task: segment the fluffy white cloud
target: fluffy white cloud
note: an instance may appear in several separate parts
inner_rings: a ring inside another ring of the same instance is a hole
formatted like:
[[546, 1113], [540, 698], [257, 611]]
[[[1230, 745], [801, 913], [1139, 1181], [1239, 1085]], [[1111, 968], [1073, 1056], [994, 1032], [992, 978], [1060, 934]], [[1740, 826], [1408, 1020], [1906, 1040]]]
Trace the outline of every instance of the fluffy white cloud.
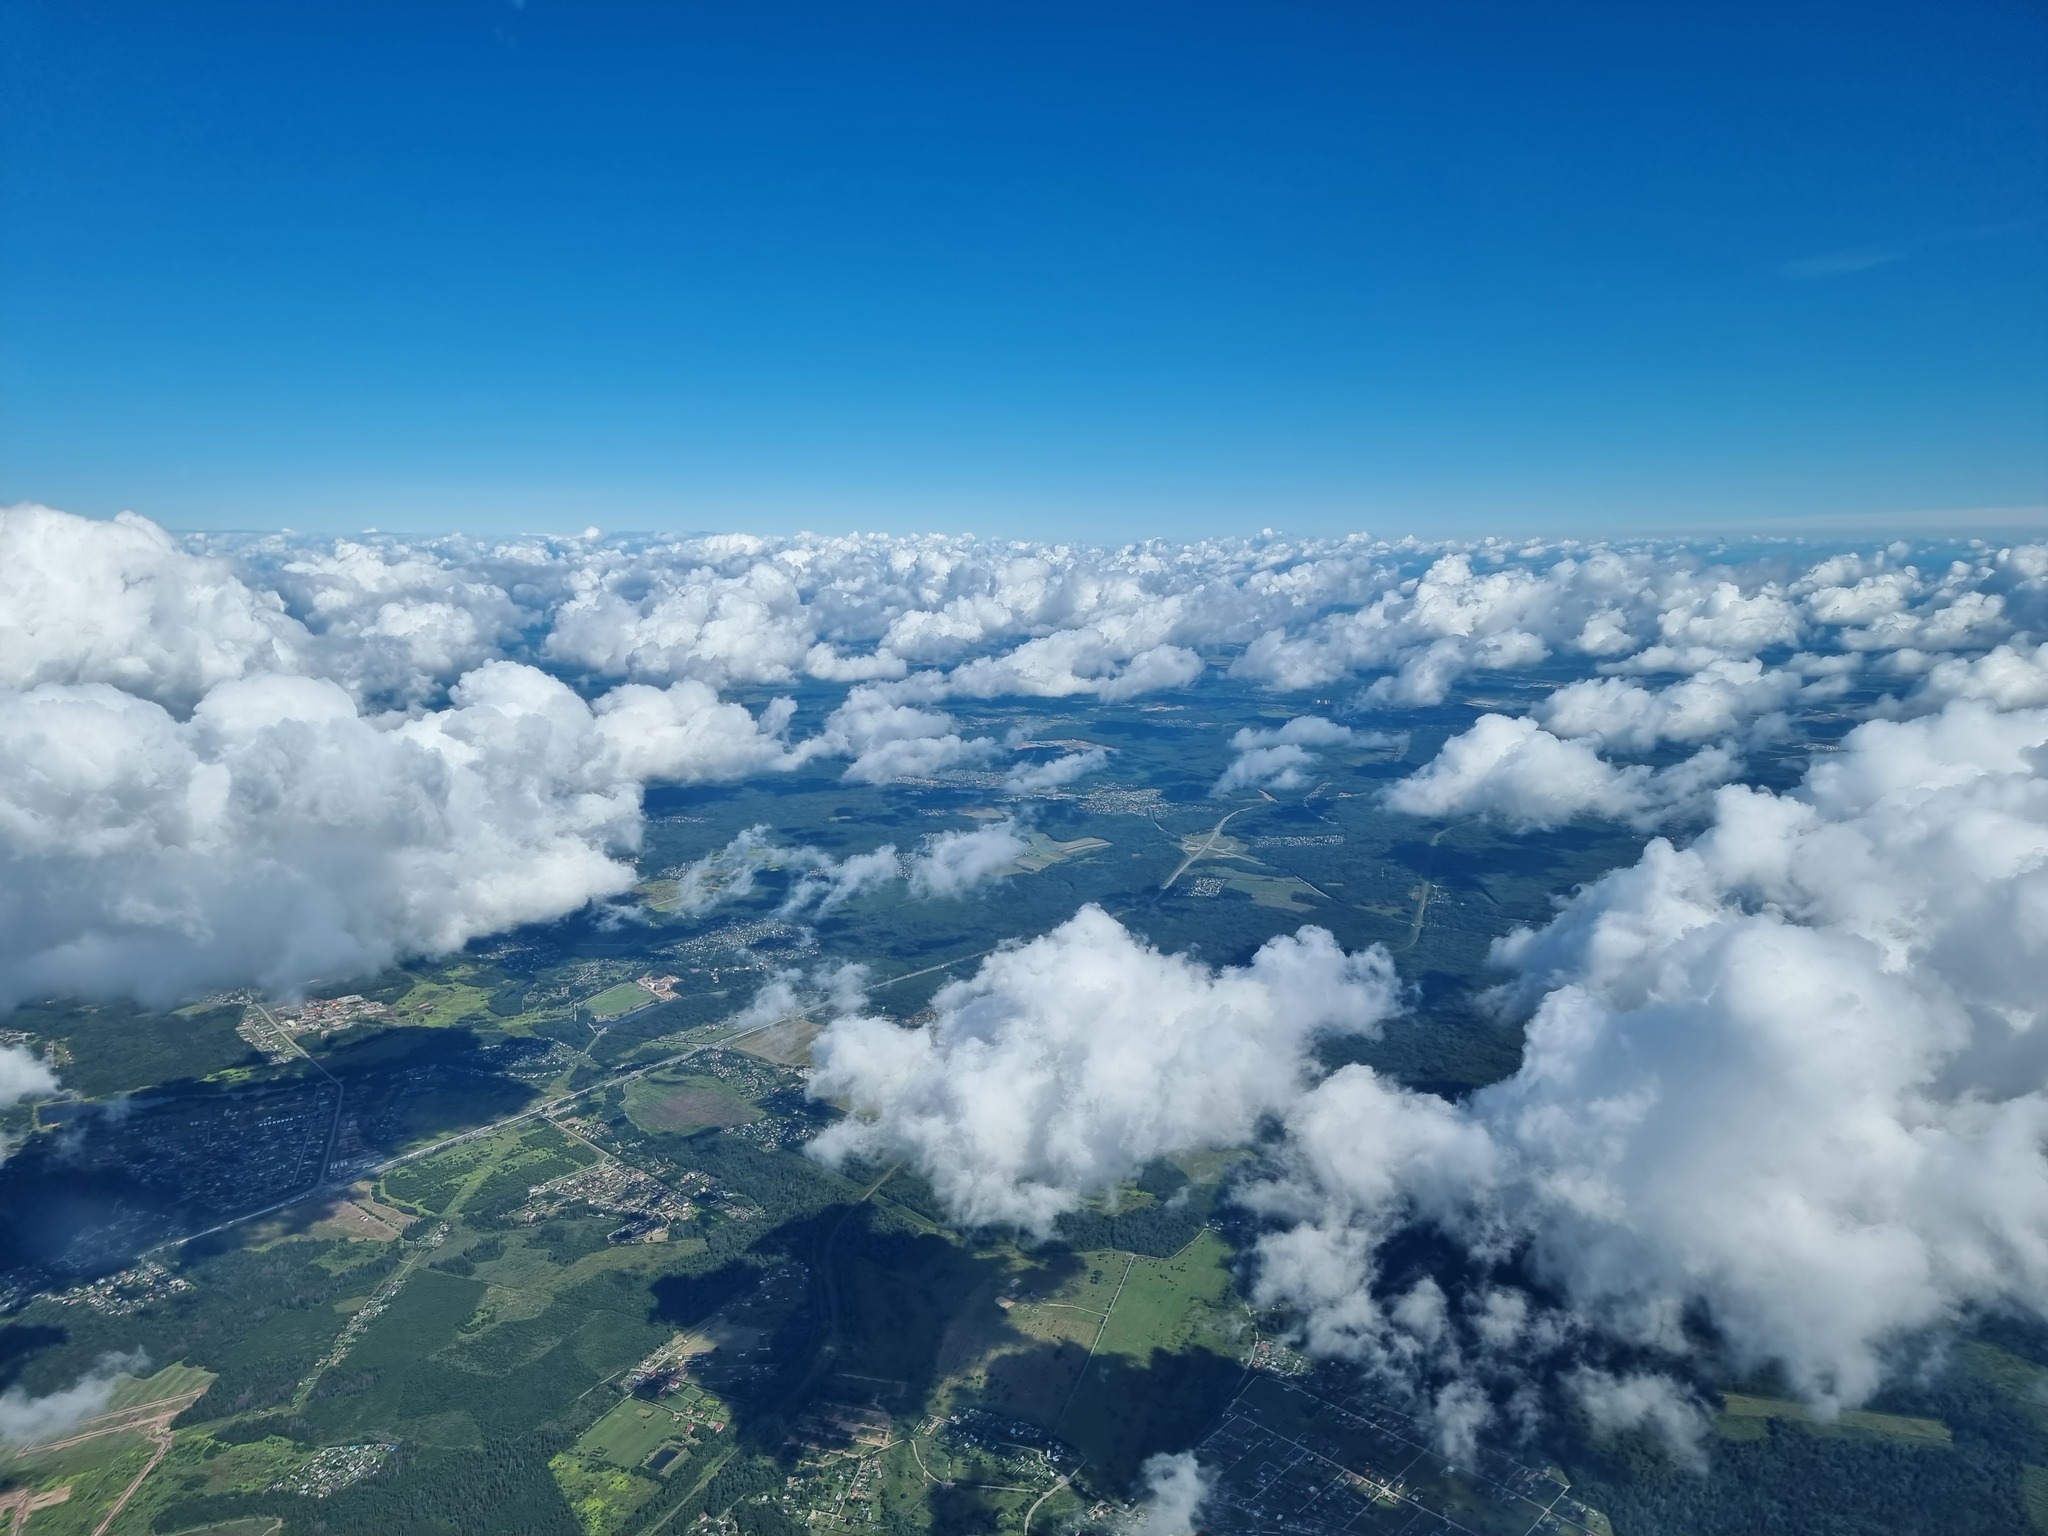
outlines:
[[813, 849], [797, 850], [784, 856], [784, 863], [804, 870], [779, 910], [784, 916], [793, 915], [809, 910], [821, 916], [848, 900], [876, 886], [902, 877], [902, 863], [894, 845], [886, 844], [869, 852], [835, 860]]
[[761, 870], [780, 867], [787, 851], [774, 844], [770, 829], [764, 824], [744, 830], [719, 849], [715, 849], [670, 874], [676, 884], [665, 905], [687, 916], [701, 916], [725, 900], [742, 898], [751, 893]]
[[57, 1079], [47, 1063], [20, 1046], [0, 1046], [0, 1108], [8, 1107], [24, 1099], [52, 1093], [57, 1088]]
[[753, 827], [670, 875], [675, 887], [663, 902], [665, 909], [699, 917], [719, 904], [751, 895], [762, 872], [779, 871], [790, 875], [788, 890], [777, 911], [783, 916], [824, 915], [850, 899], [901, 878], [914, 898], [961, 896], [1014, 861], [1029, 848], [1013, 820], [1005, 819], [985, 826], [930, 836], [914, 857], [901, 856], [893, 843], [838, 859], [812, 846], [790, 847], [776, 843], [766, 825]]
[[727, 844], [668, 874], [674, 886], [662, 903], [665, 909], [693, 917], [701, 916], [726, 901], [742, 899], [754, 892], [759, 874], [768, 871], [786, 872], [791, 878], [778, 911], [782, 916], [821, 915], [866, 891], [903, 875], [902, 862], [893, 844], [839, 859], [811, 846], [791, 847], [776, 843], [768, 826], [759, 824], [736, 835]]
[[1367, 692], [1368, 702], [1405, 705], [1439, 703], [1466, 672], [1528, 666], [1557, 651], [1590, 658], [1627, 654], [1642, 645], [1664, 611], [1691, 602], [1702, 573], [1691, 565], [1637, 552], [1594, 550], [1548, 559], [1544, 550], [1512, 553], [1499, 546], [1442, 553], [1414, 578], [1398, 565], [1372, 571], [1373, 598], [1356, 609], [1260, 633], [1231, 668], [1234, 674], [1292, 689], [1322, 686], [1359, 672], [1387, 671]]
[[30, 504], [0, 510], [0, 686], [19, 690], [45, 683], [107, 683], [175, 709], [186, 709], [215, 684], [254, 673], [295, 668], [310, 639], [274, 595], [251, 592], [223, 561], [188, 555], [165, 530], [131, 513], [100, 522]]
[[2048, 706], [2048, 643], [2029, 649], [2004, 644], [1972, 660], [1946, 656], [1930, 665], [1908, 698], [1908, 707], [1914, 711], [1937, 709], [1952, 700], [1978, 700], [2002, 710]]
[[147, 1369], [147, 1359], [138, 1353], [103, 1355], [94, 1370], [73, 1385], [41, 1397], [31, 1397], [17, 1385], [0, 1392], [0, 1445], [20, 1446], [53, 1439], [82, 1422], [104, 1412], [121, 1380]]
[[[1290, 790], [1302, 787], [1321, 758], [1315, 749], [1347, 744], [1353, 740], [1354, 732], [1327, 719], [1303, 715], [1272, 729], [1242, 728], [1232, 735], [1231, 746], [1236, 757], [1211, 788], [1213, 797], [1251, 786]], [[1375, 735], [1376, 742], [1387, 738]]]
[[799, 968], [788, 968], [774, 974], [732, 1021], [738, 1031], [747, 1032], [824, 1011], [851, 1013], [864, 1006], [868, 977], [868, 968], [852, 962], [815, 968], [807, 974]]
[[518, 578], [534, 570], [534, 552], [503, 551], [492, 557], [464, 540], [441, 552], [399, 542], [373, 544], [342, 539], [327, 547], [276, 544], [268, 571], [287, 609], [318, 638], [309, 648], [312, 667], [341, 681], [361, 697], [422, 706], [449, 682], [486, 661], [518, 654], [538, 591]]
[[1887, 1347], [1976, 1305], [2048, 1310], [2048, 1044], [2037, 982], [2048, 954], [2048, 714], [2002, 715], [1962, 704], [1922, 721], [1863, 725], [1790, 796], [1731, 786], [1718, 792], [1714, 825], [1686, 850], [1653, 840], [1640, 863], [1588, 886], [1549, 926], [1503, 943], [1499, 958], [1519, 973], [1507, 996], [1531, 1012], [1522, 1069], [1455, 1111], [1405, 1095], [1353, 1069], [1316, 1088], [1293, 1114], [1293, 1172], [1263, 1198], [1298, 1225], [1268, 1242], [1267, 1286], [1310, 1307], [1323, 1345], [1385, 1357], [1397, 1327], [1370, 1296], [1375, 1246], [1400, 1221], [1429, 1219], [1485, 1255], [1526, 1242], [1536, 1271], [1570, 1300], [1577, 1326], [1682, 1357], [1700, 1345], [1685, 1319], [1698, 1308], [1738, 1364], [1775, 1360], [1816, 1401], [1859, 1401], [1880, 1384]]
[[945, 832], [927, 840], [911, 868], [909, 877], [913, 893], [922, 896], [951, 897], [961, 895], [1011, 864], [1029, 848], [1014, 820], [1006, 819], [969, 830]]
[[981, 698], [1004, 696], [1057, 697], [1091, 693], [1106, 700], [1119, 700], [1162, 689], [1187, 686], [1204, 670], [1200, 656], [1185, 647], [1160, 644], [1133, 654], [1093, 625], [1031, 640], [1002, 656], [974, 659], [949, 673], [945, 683], [946, 693]]
[[[1293, 616], [1257, 635], [1232, 665], [1232, 673], [1285, 689], [1320, 687], [1360, 673], [1383, 673], [1367, 688], [1365, 702], [1392, 705], [1437, 705], [1467, 673], [1523, 668], [1558, 654], [1638, 672], [1693, 672], [1826, 634], [1851, 650], [1909, 643], [1914, 636], [1944, 647], [1990, 643], [2009, 630], [2010, 601], [1986, 589], [1999, 584], [2016, 589], [2032, 579], [2028, 559], [1960, 563], [1938, 582], [1892, 569], [1892, 555], [1829, 561], [1802, 572], [1768, 556], [1736, 564], [1715, 563], [1682, 549], [1515, 549], [1487, 543], [1438, 553], [1418, 576], [1409, 574], [1399, 548], [1389, 548], [1354, 572], [1344, 591], [1356, 607]], [[1838, 627], [1875, 603], [1896, 609], [1899, 639]], [[1852, 589], [1869, 580], [1883, 582], [1885, 597], [1859, 603]]]
[[618, 857], [637, 844], [642, 777], [724, 777], [776, 758], [781, 747], [743, 709], [715, 704], [703, 691], [641, 689], [588, 706], [563, 684], [520, 664], [489, 662], [454, 687], [449, 708], [410, 716], [366, 716], [337, 684], [277, 673], [218, 684], [181, 720], [154, 703], [99, 683], [0, 694], [0, 1000], [64, 993], [174, 1001], [215, 986], [253, 981], [278, 990], [374, 970], [403, 954], [450, 952], [476, 936], [561, 915], [631, 884], [633, 869]]
[[950, 696], [1126, 697], [1194, 682], [1205, 650], [1239, 651], [1232, 672], [1286, 690], [1372, 675], [1368, 703], [1435, 704], [1469, 672], [1520, 668], [1559, 654], [1638, 673], [1693, 672], [1808, 643], [1842, 654], [1910, 648], [1929, 654], [1981, 650], [2048, 622], [2048, 546], [1975, 551], [1942, 567], [1912, 565], [1905, 545], [1798, 566], [1781, 551], [1736, 558], [1686, 549], [1274, 539], [1098, 549], [939, 538], [712, 536], [682, 539], [415, 539], [173, 538], [138, 517], [101, 524], [25, 507], [0, 568], [26, 573], [4, 606], [34, 616], [25, 681], [112, 681], [182, 705], [216, 681], [262, 669], [330, 676], [364, 700], [425, 707], [455, 678], [492, 658], [541, 661], [600, 681], [772, 685], [800, 680], [912, 685], [896, 702], [930, 705]]
[[1146, 1494], [1126, 1529], [1127, 1536], [1193, 1536], [1212, 1479], [1191, 1452], [1156, 1454], [1145, 1461], [1140, 1470]]
[[1731, 775], [1737, 765], [1730, 752], [1713, 747], [1666, 769], [1611, 764], [1582, 742], [1559, 739], [1529, 719], [1488, 714], [1446, 743], [1432, 763], [1388, 789], [1384, 801], [1391, 809], [1418, 816], [1482, 815], [1499, 819], [1517, 831], [1553, 827], [1581, 816], [1596, 816], [1646, 828], [1676, 812], [1691, 808], [1706, 791]]
[[1710, 658], [1753, 655], [1770, 647], [1796, 645], [1801, 633], [1797, 610], [1776, 582], [1767, 582], [1751, 593], [1733, 580], [1717, 580], [1709, 587], [1663, 609], [1657, 621], [1661, 648], [1675, 657], [1704, 656]]
[[1381, 950], [1348, 955], [1320, 928], [1269, 941], [1246, 967], [1217, 970], [1151, 949], [1092, 904], [1046, 935], [988, 958], [973, 978], [948, 984], [933, 1001], [938, 1017], [928, 1029], [908, 1029], [874, 1016], [836, 1018], [814, 1044], [812, 1093], [848, 1103], [854, 1113], [813, 1143], [819, 1155], [834, 1160], [854, 1153], [906, 1158], [927, 1177], [950, 1211], [967, 1223], [1007, 1222], [1043, 1234], [1057, 1217], [1168, 1152], [1242, 1144], [1260, 1118], [1299, 1098], [1313, 1040], [1324, 1031], [1371, 1032], [1392, 1011], [1397, 994], [1391, 964]]
[[575, 572], [576, 593], [556, 611], [545, 649], [550, 657], [600, 675], [659, 680], [687, 677], [721, 686], [731, 683], [785, 683], [795, 679], [818, 637], [793, 573], [770, 559], [745, 564], [732, 576], [710, 568], [656, 568], [620, 579], [600, 566]]
[[620, 772], [636, 780], [684, 783], [738, 780], [760, 771], [786, 769], [799, 761], [782, 740], [794, 707], [788, 699], [774, 701], [758, 719], [737, 703], [721, 702], [714, 691], [703, 683], [687, 679], [662, 690], [644, 685], [624, 685], [600, 697], [593, 706], [598, 730]]
[[1182, 646], [1159, 645], [1136, 654], [1112, 675], [1100, 681], [1094, 691], [1103, 700], [1113, 702], [1129, 699], [1150, 692], [1183, 687], [1193, 683], [1202, 674], [1203, 664], [1197, 652]]
[[[792, 705], [780, 701], [757, 718], [690, 678], [663, 689], [629, 684], [587, 705], [560, 682], [492, 655], [515, 645], [544, 596], [517, 573], [548, 568], [548, 551], [434, 552], [342, 542], [325, 551], [269, 541], [238, 570], [219, 554], [195, 553], [141, 517], [98, 522], [31, 506], [0, 511], [0, 862], [9, 932], [0, 942], [0, 1004], [48, 992], [125, 993], [165, 1002], [210, 986], [253, 981], [283, 989], [376, 967], [403, 953], [437, 953], [514, 923], [554, 917], [627, 884], [642, 781], [731, 779], [799, 762], [783, 740]], [[411, 714], [377, 715], [367, 700], [405, 703]], [[423, 707], [453, 682], [446, 709]]]
[[1015, 793], [1032, 794], [1061, 788], [1090, 773], [1098, 771], [1106, 765], [1108, 756], [1106, 749], [1092, 748], [1067, 753], [1055, 759], [1039, 763], [1024, 763], [1010, 770], [1004, 777], [1005, 788]]
[[1703, 1473], [1708, 1469], [1702, 1446], [1711, 1418], [1696, 1396], [1670, 1376], [1660, 1372], [1615, 1373], [1584, 1366], [1571, 1373], [1567, 1383], [1596, 1431], [1606, 1433], [1650, 1427], [1690, 1470]]
[[1841, 692], [1847, 678], [1837, 673], [1810, 686], [1799, 672], [1789, 668], [1767, 669], [1754, 658], [1736, 660], [1719, 658], [1677, 683], [1658, 691], [1618, 677], [1580, 680], [1552, 691], [1533, 711], [1534, 718], [1555, 737], [1586, 740], [1603, 750], [1643, 753], [1665, 742], [1693, 743], [1731, 738], [1755, 730], [1759, 721], [1770, 721], [1797, 699], [1810, 701]]
[[1448, 1325], [1443, 1294], [1431, 1280], [1392, 1302], [1373, 1293], [1379, 1247], [1420, 1211], [1449, 1222], [1465, 1213], [1473, 1198], [1497, 1187], [1502, 1177], [1500, 1152], [1483, 1128], [1443, 1099], [1406, 1091], [1361, 1065], [1335, 1071], [1285, 1110], [1287, 1136], [1279, 1154], [1284, 1175], [1245, 1192], [1244, 1199], [1279, 1224], [1259, 1241], [1255, 1294], [1266, 1303], [1286, 1302], [1302, 1312], [1307, 1343], [1316, 1353], [1363, 1358], [1394, 1375], [1406, 1375], [1437, 1346]]
[[882, 784], [903, 776], [923, 776], [987, 759], [998, 749], [994, 738], [963, 738], [948, 715], [901, 701], [900, 695], [884, 683], [854, 686], [845, 701], [829, 715], [822, 731], [798, 748], [798, 757], [843, 756], [854, 759], [843, 776], [854, 783]]

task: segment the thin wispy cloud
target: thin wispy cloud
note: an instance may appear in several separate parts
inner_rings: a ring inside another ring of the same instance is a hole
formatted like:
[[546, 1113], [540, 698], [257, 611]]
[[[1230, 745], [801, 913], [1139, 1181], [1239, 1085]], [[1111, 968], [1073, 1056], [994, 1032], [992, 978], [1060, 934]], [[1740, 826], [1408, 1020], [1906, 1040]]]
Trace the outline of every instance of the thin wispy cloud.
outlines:
[[2041, 220], [2030, 218], [2004, 221], [1946, 231], [1927, 236], [1912, 245], [1900, 246], [1867, 245], [1845, 248], [1784, 263], [1779, 270], [1784, 275], [1798, 280], [1849, 275], [1902, 261], [1918, 250], [1945, 245], [1974, 243], [1998, 238], [2037, 226]]
[[1810, 279], [1847, 275], [1894, 263], [1904, 259], [1909, 253], [1903, 249], [1862, 247], [1841, 250], [1785, 263], [1781, 270], [1784, 275], [1798, 279]]

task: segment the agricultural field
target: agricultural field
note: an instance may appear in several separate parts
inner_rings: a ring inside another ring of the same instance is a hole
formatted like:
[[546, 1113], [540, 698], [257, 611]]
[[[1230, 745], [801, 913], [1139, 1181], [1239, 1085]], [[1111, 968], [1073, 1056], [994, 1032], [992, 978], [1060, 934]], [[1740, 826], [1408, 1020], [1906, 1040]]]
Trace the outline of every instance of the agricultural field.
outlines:
[[1057, 864], [1101, 851], [1112, 846], [1108, 840], [1100, 837], [1080, 837], [1061, 842], [1041, 832], [1033, 831], [1026, 834], [1026, 851], [1017, 857], [1010, 868], [1016, 872], [1036, 874]]
[[658, 1000], [652, 992], [633, 983], [621, 983], [586, 999], [583, 1005], [598, 1021], [608, 1021], [656, 1004]]
[[577, 1440], [574, 1449], [580, 1455], [624, 1468], [642, 1468], [663, 1446], [686, 1443], [694, 1437], [693, 1421], [678, 1406], [666, 1401], [647, 1401], [628, 1396]]
[[392, 1005], [393, 1011], [407, 1023], [415, 1026], [446, 1027], [479, 1021], [489, 1015], [490, 989], [470, 978], [469, 968], [455, 966], [432, 978], [420, 978]]
[[146, 1377], [118, 1376], [99, 1411], [73, 1422], [48, 1429], [0, 1454], [0, 1506], [17, 1532], [33, 1522], [36, 1535], [95, 1532], [119, 1522], [144, 1482], [172, 1449], [171, 1423], [207, 1392], [217, 1378], [210, 1372], [179, 1363]]
[[[1049, 1349], [1027, 1351], [994, 1378], [996, 1385], [1017, 1384], [999, 1403], [1024, 1418], [1026, 1403], [1042, 1414], [1044, 1401], [1065, 1386], [1066, 1397], [1044, 1428], [1076, 1449], [1114, 1485], [1131, 1477], [1145, 1456], [1173, 1447], [1203, 1415], [1215, 1412], [1239, 1383], [1254, 1334], [1227, 1267], [1230, 1252], [1216, 1233], [1204, 1231], [1178, 1254], [1168, 1258], [1110, 1252], [1078, 1255], [1089, 1266], [1081, 1282], [1029, 1308], [1040, 1318], [1067, 1311], [1050, 1329], [1067, 1337]], [[1099, 1304], [1101, 1320], [1087, 1356], [1078, 1356], [1071, 1315], [1087, 1319]]]
[[1730, 1393], [1723, 1396], [1721, 1412], [1716, 1421], [1716, 1431], [1730, 1440], [1763, 1438], [1768, 1420], [1801, 1425], [1816, 1434], [1869, 1435], [1900, 1443], [1947, 1447], [1953, 1444], [1952, 1431], [1938, 1419], [1846, 1409], [1828, 1419], [1806, 1404], [1787, 1400]]
[[819, 1021], [808, 1018], [796, 1018], [751, 1032], [735, 1041], [734, 1048], [779, 1065], [799, 1067], [809, 1064], [811, 1045], [823, 1026]]
[[626, 1112], [636, 1125], [649, 1132], [687, 1135], [706, 1128], [745, 1124], [761, 1118], [762, 1111], [718, 1079], [673, 1072], [650, 1073], [628, 1085], [625, 1096]]
[[90, 1536], [144, 1474], [161, 1458], [158, 1438], [139, 1430], [108, 1433], [58, 1448], [20, 1452], [9, 1458], [5, 1475], [14, 1488], [16, 1521], [38, 1536]]

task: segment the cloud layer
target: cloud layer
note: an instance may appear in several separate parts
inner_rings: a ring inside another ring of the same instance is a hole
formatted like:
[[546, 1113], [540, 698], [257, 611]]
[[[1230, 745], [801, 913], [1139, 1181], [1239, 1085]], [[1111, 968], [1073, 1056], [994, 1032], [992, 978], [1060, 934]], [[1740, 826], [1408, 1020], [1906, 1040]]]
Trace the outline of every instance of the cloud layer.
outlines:
[[[877, 784], [992, 762], [1003, 744], [959, 729], [948, 700], [1085, 695], [1111, 700], [1188, 685], [1211, 666], [1275, 690], [1359, 682], [1358, 706], [1432, 704], [1470, 675], [1564, 661], [1580, 669], [1519, 719], [1483, 719], [1393, 798], [1416, 815], [1492, 814], [1520, 827], [1597, 814], [1647, 825], [1702, 800], [1788, 712], [1823, 704], [1870, 668], [1898, 681], [1888, 712], [1903, 719], [1971, 698], [2008, 710], [2042, 703], [2048, 547], [1984, 548], [1916, 562], [1907, 546], [1819, 559], [1648, 547], [1261, 540], [1097, 550], [927, 537], [433, 540], [176, 537], [132, 514], [103, 523], [26, 505], [0, 512], [0, 859], [17, 892], [0, 958], [0, 999], [83, 985], [163, 999], [231, 979], [289, 985], [568, 910], [623, 883], [645, 782], [727, 780], [837, 760], [853, 782]], [[1352, 728], [1309, 716], [1242, 740], [1218, 790], [1292, 787]], [[792, 741], [788, 699], [742, 709], [719, 690], [804, 683], [846, 688], [814, 733]], [[1042, 791], [1103, 762], [1089, 752], [1015, 770], [1014, 788]], [[1680, 768], [1617, 760], [1675, 743], [1697, 754]]]
[[[780, 687], [802, 680], [874, 684], [888, 702], [934, 706], [947, 698], [1128, 696], [1188, 684], [1211, 659], [1245, 680], [1289, 691], [1370, 678], [1370, 698], [1390, 704], [1438, 702], [1463, 677], [1556, 659], [1637, 676], [1707, 672], [1766, 656], [1972, 655], [2048, 626], [2048, 546], [1976, 547], [1931, 559], [1905, 547], [1803, 560], [1791, 552], [1717, 553], [1673, 545], [1616, 547], [1487, 541], [1461, 547], [1364, 539], [1224, 541], [1102, 549], [925, 538], [718, 535], [687, 539], [354, 540], [204, 539], [185, 549], [141, 519], [104, 525], [32, 508], [2, 514], [40, 554], [24, 568], [39, 591], [57, 591], [70, 572], [139, 564], [192, 597], [154, 604], [169, 619], [216, 603], [216, 661], [181, 660], [185, 692], [271, 664], [323, 672], [368, 697], [421, 698], [492, 656], [520, 659], [595, 680]], [[94, 646], [74, 635], [68, 647], [80, 667]], [[60, 664], [37, 680], [88, 680]]]

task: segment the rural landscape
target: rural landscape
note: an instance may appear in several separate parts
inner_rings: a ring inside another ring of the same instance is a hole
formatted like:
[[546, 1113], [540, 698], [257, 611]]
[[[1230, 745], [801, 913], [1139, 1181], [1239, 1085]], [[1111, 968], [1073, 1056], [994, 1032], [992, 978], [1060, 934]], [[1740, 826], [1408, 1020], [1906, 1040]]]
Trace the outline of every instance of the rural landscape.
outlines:
[[[1048, 1240], [958, 1226], [914, 1168], [806, 1155], [841, 1110], [811, 1093], [811, 1052], [827, 1007], [773, 982], [856, 963], [870, 1007], [915, 1023], [947, 981], [1092, 902], [1165, 947], [1234, 962], [1309, 915], [1348, 945], [1385, 944], [1411, 1004], [1380, 1036], [1330, 1043], [1401, 1081], [1456, 1095], [1512, 1070], [1519, 1040], [1484, 1007], [1487, 945], [1641, 843], [1619, 829], [1510, 837], [1480, 821], [1433, 828], [1384, 809], [1375, 794], [1498, 695], [1412, 713], [1328, 754], [1310, 782], [1213, 795], [1215, 742], [1272, 725], [1268, 705], [1219, 683], [1175, 705], [980, 719], [1022, 741], [1001, 771], [944, 772], [855, 789], [835, 777], [655, 794], [639, 883], [624, 906], [301, 998], [223, 995], [148, 1021], [118, 1005], [22, 1007], [10, 1022], [28, 1047], [64, 1064], [68, 1093], [13, 1113], [0, 1372], [31, 1393], [105, 1369], [120, 1382], [100, 1415], [5, 1453], [7, 1516], [27, 1534], [468, 1531], [487, 1501], [492, 1531], [627, 1536], [658, 1532], [1076, 1532], [1118, 1529], [1142, 1493], [1146, 1458], [1193, 1447], [1216, 1475], [1210, 1518], [1251, 1533], [1580, 1531], [1822, 1529], [1842, 1505], [1908, 1497], [1964, 1508], [2007, 1481], [2048, 1518], [2048, 1347], [2016, 1325], [1988, 1330], [1879, 1407], [1823, 1421], [1770, 1381], [1729, 1382], [1714, 1431], [1714, 1464], [1757, 1470], [1703, 1484], [1644, 1444], [1558, 1429], [1447, 1462], [1427, 1426], [1353, 1365], [1300, 1352], [1298, 1319], [1252, 1300], [1247, 1264], [1260, 1222], [1233, 1194], [1262, 1149], [1168, 1157], [1061, 1222]], [[992, 823], [1023, 828], [1007, 861], [970, 895], [934, 902], [885, 880], [821, 911], [791, 906], [819, 848], [838, 861]], [[1105, 765], [1077, 785], [1026, 789], [1019, 769], [1085, 751]], [[1787, 776], [1843, 727], [1847, 711], [1776, 745]]]

